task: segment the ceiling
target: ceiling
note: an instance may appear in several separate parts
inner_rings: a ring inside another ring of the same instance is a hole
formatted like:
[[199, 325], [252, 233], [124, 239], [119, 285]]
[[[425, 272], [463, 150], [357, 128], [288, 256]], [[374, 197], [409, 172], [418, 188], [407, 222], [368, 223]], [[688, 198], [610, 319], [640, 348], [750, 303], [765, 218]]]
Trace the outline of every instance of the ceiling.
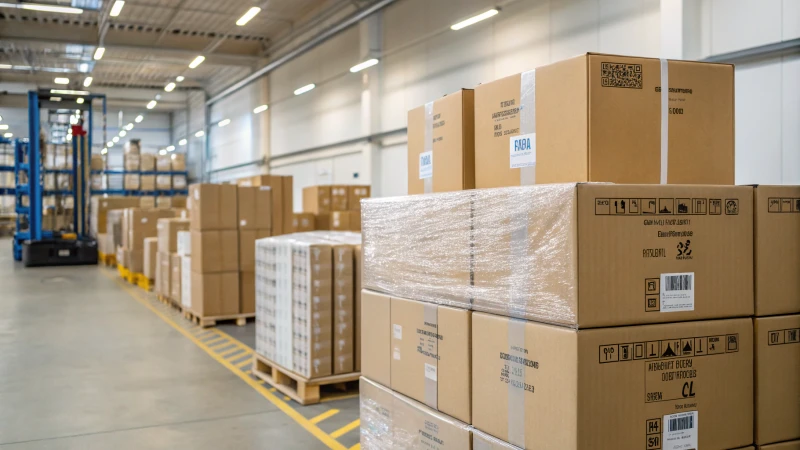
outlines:
[[[296, 37], [306, 35], [324, 21], [372, 0], [331, 0], [126, 0], [119, 17], [108, 16], [115, 0], [42, 0], [35, 3], [86, 8], [82, 14], [70, 14], [34, 11], [15, 8], [0, 8], [0, 83], [35, 83], [40, 88], [65, 87], [55, 85], [54, 77], [67, 77], [70, 81], [69, 88], [80, 88], [86, 76], [93, 76], [92, 87], [127, 88], [162, 88], [178, 76], [184, 76], [186, 80], [178, 84], [178, 90], [232, 83], [267, 63], [270, 56]], [[253, 5], [263, 10], [244, 26], [238, 26], [234, 23]], [[198, 67], [192, 70], [187, 66], [199, 54], [207, 59]], [[93, 60], [95, 49], [102, 44], [106, 50], [102, 60]]]

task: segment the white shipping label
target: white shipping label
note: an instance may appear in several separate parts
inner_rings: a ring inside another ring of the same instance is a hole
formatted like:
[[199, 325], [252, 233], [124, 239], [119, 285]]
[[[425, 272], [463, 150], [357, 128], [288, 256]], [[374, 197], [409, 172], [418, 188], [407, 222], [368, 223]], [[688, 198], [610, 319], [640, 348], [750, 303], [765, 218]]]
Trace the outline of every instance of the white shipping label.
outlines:
[[271, 190], [271, 186], [261, 186], [260, 189], [262, 191], [264, 191]]
[[397, 324], [393, 324], [393, 335], [394, 339], [402, 340], [402, 326]]
[[425, 362], [424, 366], [425, 374], [425, 378], [429, 379], [433, 381], [437, 381], [438, 380], [437, 371], [437, 366], [432, 365]]
[[432, 151], [428, 151], [420, 154], [419, 157], [419, 179], [425, 179], [433, 177], [433, 168]]
[[510, 168], [514, 169], [535, 166], [536, 162], [536, 133], [527, 134], [511, 137], [509, 141], [510, 145]]
[[247, 225], [247, 221], [243, 219], [243, 220], [240, 221], [240, 226], [242, 226], [242, 227]]
[[680, 413], [663, 416], [663, 421], [662, 425], [663, 429], [662, 446], [662, 450], [696, 450], [698, 447], [698, 411], [689, 411]]
[[194, 196], [196, 200], [199, 200], [200, 196], [199, 188], [198, 190], [197, 188], [194, 192]]
[[399, 348], [394, 348], [393, 353], [393, 359], [396, 360], [401, 360], [400, 352]]
[[695, 303], [694, 288], [694, 272], [687, 273], [671, 273], [661, 274], [660, 279], [660, 312], [667, 312], [693, 311]]
[[143, 224], [148, 222], [148, 219], [146, 218], [142, 218], [141, 220], [141, 224], [142, 222]]

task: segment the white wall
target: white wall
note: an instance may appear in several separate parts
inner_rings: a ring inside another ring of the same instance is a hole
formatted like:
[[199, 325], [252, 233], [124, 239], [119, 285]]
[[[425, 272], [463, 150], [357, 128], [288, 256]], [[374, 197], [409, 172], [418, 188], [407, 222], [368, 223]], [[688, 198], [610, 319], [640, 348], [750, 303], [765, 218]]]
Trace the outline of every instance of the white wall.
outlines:
[[13, 134], [13, 138], [28, 138], [28, 113], [27, 108], [0, 107], [0, 117], [2, 117], [1, 125], [8, 125], [8, 130], [1, 130], [0, 135], [10, 132]]

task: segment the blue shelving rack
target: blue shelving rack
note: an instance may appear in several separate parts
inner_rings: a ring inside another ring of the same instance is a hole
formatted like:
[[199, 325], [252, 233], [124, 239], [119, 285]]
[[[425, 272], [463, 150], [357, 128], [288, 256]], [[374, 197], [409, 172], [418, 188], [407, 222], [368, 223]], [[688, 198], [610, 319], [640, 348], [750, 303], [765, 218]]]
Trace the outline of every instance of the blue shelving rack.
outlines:
[[[92, 195], [138, 196], [165, 196], [188, 195], [188, 188], [186, 189], [180, 189], [158, 190], [150, 191], [136, 190], [114, 189], [100, 190], [92, 189]], [[130, 174], [139, 175], [168, 175], [172, 177], [176, 175], [182, 175], [188, 178], [188, 171], [132, 171], [107, 169], [109, 170], [94, 170], [90, 173], [94, 175], [126, 175]]]
[[[0, 195], [7, 195], [11, 196], [15, 195], [15, 188], [11, 187], [4, 187], [0, 186]], [[12, 140], [4, 137], [0, 137], [0, 145], [8, 145], [12, 147], [12, 152], [16, 140]], [[5, 172], [14, 172], [14, 165], [0, 165], [0, 173]]]

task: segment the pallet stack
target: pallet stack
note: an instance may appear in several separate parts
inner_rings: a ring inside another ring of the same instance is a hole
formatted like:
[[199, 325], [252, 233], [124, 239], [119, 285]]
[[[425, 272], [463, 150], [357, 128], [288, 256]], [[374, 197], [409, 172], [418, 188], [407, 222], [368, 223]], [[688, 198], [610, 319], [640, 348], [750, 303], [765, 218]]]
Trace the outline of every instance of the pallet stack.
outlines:
[[799, 369], [800, 285], [781, 283], [774, 276], [795, 279], [800, 268], [799, 215], [780, 213], [800, 211], [800, 191], [754, 188], [734, 185], [733, 66], [589, 54], [446, 96], [409, 115], [409, 190], [422, 195], [365, 201], [362, 205], [364, 249], [361, 414], [362, 449], [433, 448], [683, 449], [796, 448], [800, 437]]
[[180, 305], [181, 301], [180, 294], [180, 278], [174, 275], [176, 269], [180, 275], [181, 261], [178, 255], [178, 234], [189, 230], [190, 220], [186, 218], [164, 218], [157, 221], [157, 243], [155, 289], [156, 294], [162, 301]]
[[294, 215], [294, 232], [301, 232], [319, 230], [346, 231], [360, 232], [361, 228], [360, 203], [361, 199], [371, 197], [371, 186], [359, 185], [318, 185], [303, 188], [303, 212]]

